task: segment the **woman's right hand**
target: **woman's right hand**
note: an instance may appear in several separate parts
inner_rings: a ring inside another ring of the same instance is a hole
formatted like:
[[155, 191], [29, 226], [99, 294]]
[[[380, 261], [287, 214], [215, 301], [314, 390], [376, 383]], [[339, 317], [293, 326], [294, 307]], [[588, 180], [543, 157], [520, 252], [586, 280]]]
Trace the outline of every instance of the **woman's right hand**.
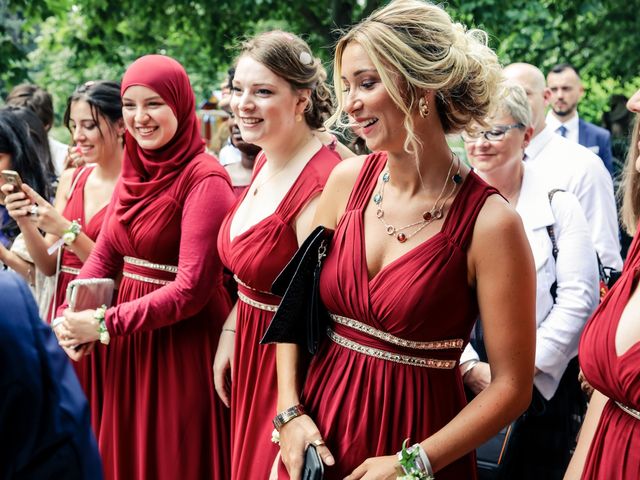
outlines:
[[5, 195], [5, 206], [9, 215], [17, 222], [21, 222], [29, 219], [30, 210], [32, 203], [31, 199], [22, 191], [16, 191], [15, 185], [5, 184], [0, 188]]
[[335, 464], [334, 458], [325, 444], [317, 426], [311, 418], [307, 415], [302, 415], [286, 423], [280, 430], [280, 454], [291, 480], [300, 480], [304, 463], [304, 458], [306, 449], [310, 444], [314, 444], [322, 460], [326, 465], [331, 466]]
[[75, 146], [69, 146], [68, 149], [68, 153], [66, 157], [63, 165], [63, 169], [78, 168], [84, 166], [86, 162], [85, 161], [82, 155], [79, 147]]
[[233, 362], [235, 338], [235, 332], [225, 328], [221, 333], [217, 349], [214, 360], [213, 367], [214, 383], [216, 391], [223, 402], [228, 407], [230, 407], [231, 394], [230, 393], [231, 381], [233, 370]]

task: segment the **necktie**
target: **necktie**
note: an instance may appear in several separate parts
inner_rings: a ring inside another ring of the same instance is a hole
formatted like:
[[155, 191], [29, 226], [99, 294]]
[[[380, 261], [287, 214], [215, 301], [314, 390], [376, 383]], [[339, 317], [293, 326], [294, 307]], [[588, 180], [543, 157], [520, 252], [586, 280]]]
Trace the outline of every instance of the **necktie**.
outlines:
[[564, 125], [562, 125], [555, 131], [561, 135], [561, 136], [566, 138], [568, 130]]

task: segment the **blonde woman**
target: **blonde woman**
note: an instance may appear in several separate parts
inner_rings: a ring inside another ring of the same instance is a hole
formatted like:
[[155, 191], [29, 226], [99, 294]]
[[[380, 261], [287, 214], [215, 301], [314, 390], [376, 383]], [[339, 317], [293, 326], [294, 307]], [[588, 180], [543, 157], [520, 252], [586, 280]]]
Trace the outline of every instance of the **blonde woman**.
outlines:
[[[332, 317], [324, 340], [303, 379], [298, 347], [278, 345], [278, 408], [283, 478], [299, 479], [306, 445], [315, 445], [326, 466], [325, 479], [395, 479], [399, 452], [407, 438], [412, 455], [403, 461], [404, 470], [417, 469], [427, 478], [436, 471], [438, 479], [472, 479], [476, 477], [473, 450], [526, 408], [531, 398], [534, 350], [535, 275], [531, 254], [520, 219], [504, 199], [465, 166], [448, 148], [445, 134], [462, 131], [473, 121], [481, 122], [488, 113], [500, 79], [500, 69], [495, 55], [486, 45], [486, 35], [454, 23], [442, 8], [417, 0], [395, 0], [366, 19], [340, 39], [335, 53], [334, 78], [336, 92], [341, 92], [338, 114], [352, 117], [373, 154], [342, 162], [332, 174], [320, 199], [314, 223], [336, 229], [323, 269], [319, 293]], [[467, 407], [457, 362], [479, 312], [482, 316], [491, 360], [496, 363], [490, 385]]]

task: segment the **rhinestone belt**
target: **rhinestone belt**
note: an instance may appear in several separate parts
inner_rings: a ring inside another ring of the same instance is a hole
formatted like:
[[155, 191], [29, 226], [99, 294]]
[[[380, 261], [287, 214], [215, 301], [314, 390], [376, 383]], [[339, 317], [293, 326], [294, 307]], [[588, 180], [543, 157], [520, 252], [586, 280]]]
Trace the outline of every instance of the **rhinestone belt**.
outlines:
[[636, 410], [621, 403], [617, 401], [614, 401], [617, 406], [622, 410], [629, 415], [633, 417], [637, 420], [640, 420], [640, 411]]
[[415, 349], [428, 350], [457, 349], [461, 350], [464, 344], [462, 339], [443, 340], [423, 342], [412, 341], [400, 338], [372, 327], [371, 326], [350, 318], [334, 314], [330, 314], [331, 319], [337, 323], [346, 326], [374, 337], [399, 346]]
[[80, 273], [80, 269], [71, 267], [68, 267], [63, 265], [63, 266], [60, 267], [60, 271], [66, 273], [74, 275], [78, 275]]
[[124, 271], [123, 273], [123, 277], [131, 278], [132, 279], [143, 282], [148, 283], [160, 285], [168, 285], [173, 282], [171, 281], [158, 279], [141, 275], [136, 274]]
[[456, 365], [457, 361], [416, 357], [407, 355], [394, 353], [379, 349], [362, 345], [346, 338], [334, 332], [331, 328], [327, 328], [327, 335], [332, 341], [341, 346], [349, 349], [372, 357], [407, 365], [426, 368], [447, 369], [453, 369]]
[[177, 274], [178, 270], [177, 266], [170, 265], [166, 265], [158, 264], [146, 261], [146, 260], [128, 256], [125, 256], [124, 259], [125, 263], [126, 263], [151, 269], [156, 270]]
[[256, 301], [250, 298], [238, 290], [238, 298], [243, 302], [253, 307], [266, 311], [272, 312], [276, 312], [279, 307], [275, 305], [271, 305]]
[[265, 294], [272, 295], [272, 293], [270, 292], [264, 291], [257, 289], [256, 289], [245, 283], [236, 275], [234, 273], [233, 278], [239, 285], [240, 285], [250, 290]]

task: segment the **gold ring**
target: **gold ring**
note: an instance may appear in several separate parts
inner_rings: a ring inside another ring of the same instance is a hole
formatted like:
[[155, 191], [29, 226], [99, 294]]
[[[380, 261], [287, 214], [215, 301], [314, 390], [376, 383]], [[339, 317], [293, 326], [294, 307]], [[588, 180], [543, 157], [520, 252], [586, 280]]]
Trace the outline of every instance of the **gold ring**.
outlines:
[[320, 438], [311, 442], [311, 446], [312, 445], [316, 447], [322, 446], [326, 445], [324, 440]]

